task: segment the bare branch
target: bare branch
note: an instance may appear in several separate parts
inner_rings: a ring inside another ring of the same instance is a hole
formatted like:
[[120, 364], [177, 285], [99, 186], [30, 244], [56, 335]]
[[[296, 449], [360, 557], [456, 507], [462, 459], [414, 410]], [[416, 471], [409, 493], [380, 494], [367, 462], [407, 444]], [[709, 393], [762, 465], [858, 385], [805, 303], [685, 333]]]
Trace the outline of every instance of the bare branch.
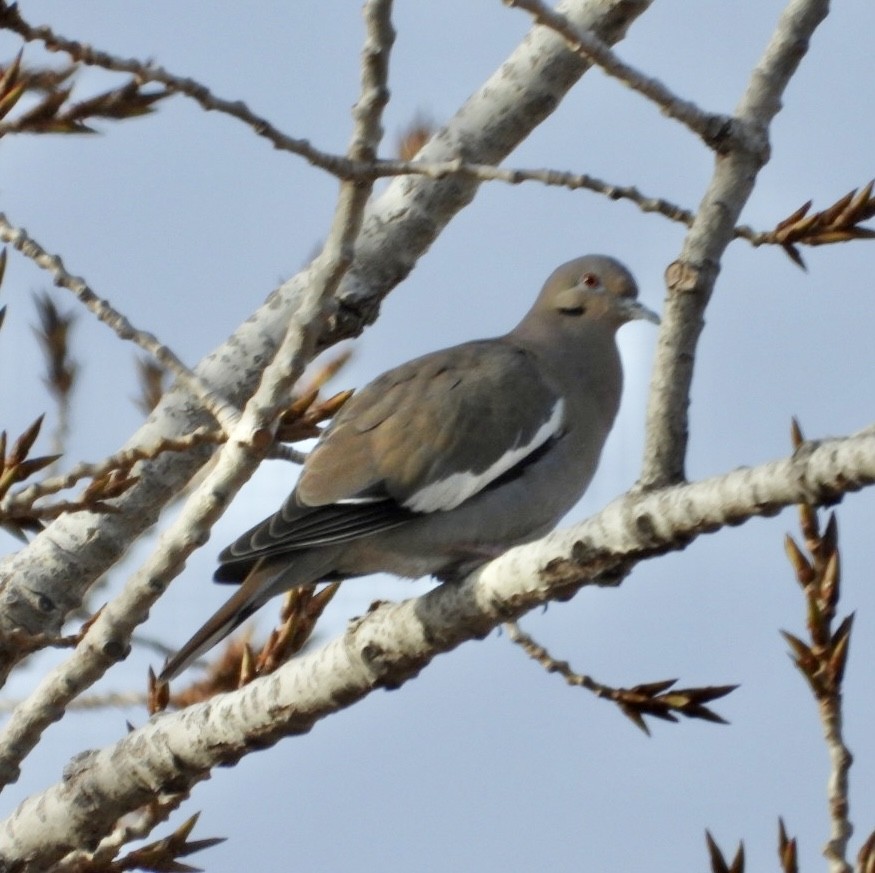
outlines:
[[853, 614], [849, 615], [834, 628], [840, 592], [840, 578], [837, 523], [835, 515], [831, 514], [825, 528], [821, 533], [815, 509], [809, 504], [799, 506], [802, 530], [809, 556], [805, 555], [789, 535], [785, 542], [786, 550], [806, 599], [806, 613], [809, 638], [805, 641], [785, 631], [781, 633], [790, 645], [795, 664], [807, 681], [817, 702], [823, 731], [830, 759], [828, 793], [831, 835], [824, 851], [832, 873], [851, 873], [852, 867], [847, 860], [848, 845], [853, 829], [849, 816], [849, 773], [853, 757], [843, 738], [843, 705], [842, 688], [853, 623]]
[[770, 41], [751, 76], [732, 123], [746, 133], [735, 136], [716, 164], [712, 178], [679, 256], [666, 272], [668, 295], [663, 311], [648, 407], [644, 465], [640, 483], [644, 488], [684, 480], [688, 437], [688, 409], [697, 345], [704, 323], [704, 315], [714, 287], [722, 254], [732, 239], [739, 214], [751, 194], [756, 178], [769, 156], [768, 131], [780, 107], [781, 96], [806, 51], [812, 34], [828, 12], [829, 0], [789, 0]]
[[239, 414], [223, 400], [192, 371], [165, 345], [152, 334], [136, 328], [106, 300], [99, 298], [82, 278], [74, 276], [67, 271], [60, 257], [46, 252], [24, 229], [12, 225], [4, 214], [0, 213], [0, 237], [53, 276], [54, 284], [72, 292], [83, 305], [102, 322], [110, 327], [121, 339], [131, 341], [147, 352], [195, 391], [209, 410], [226, 430]]
[[599, 697], [614, 702], [629, 719], [646, 734], [651, 734], [644, 717], [649, 716], [672, 722], [678, 722], [678, 715], [719, 723], [726, 723], [724, 719], [704, 704], [731, 693], [739, 686], [709, 686], [693, 688], [674, 688], [677, 680], [671, 679], [639, 684], [630, 688], [618, 688], [604, 684], [590, 676], [573, 671], [568, 662], [555, 659], [547, 649], [521, 630], [517, 622], [508, 622], [504, 627], [512, 641], [549, 673], [557, 673], [571, 686], [584, 688]]
[[574, 25], [563, 15], [549, 8], [538, 0], [503, 0], [507, 6], [522, 8], [529, 12], [538, 24], [548, 27], [561, 35], [572, 49], [584, 59], [597, 65], [607, 74], [619, 80], [635, 91], [657, 104], [665, 115], [680, 122], [699, 136], [708, 147], [718, 151], [726, 150], [728, 141], [739, 134], [732, 124], [733, 119], [722, 115], [706, 113], [694, 104], [676, 95], [657, 79], [646, 76], [640, 71], [622, 61], [610, 47], [590, 31], [584, 31]]
[[[71, 702], [68, 706], [69, 711], [88, 711], [110, 709], [119, 709], [137, 707], [145, 707], [147, 701], [146, 694], [142, 692], [125, 691], [123, 692], [112, 692], [90, 695], [84, 695]], [[5, 699], [0, 699], [0, 713], [9, 713], [22, 703], [24, 699]]]
[[[420, 672], [433, 658], [549, 600], [566, 598], [581, 587], [611, 577], [646, 557], [684, 548], [697, 536], [801, 501], [823, 503], [848, 490], [875, 483], [875, 433], [871, 431], [856, 436], [804, 445], [789, 458], [697, 483], [625, 496], [583, 524], [506, 553], [461, 583], [442, 585], [422, 597], [395, 604], [380, 603], [339, 638], [282, 666], [278, 671], [237, 691], [150, 722], [115, 745], [76, 760], [62, 783], [23, 802], [0, 827], [0, 857], [7, 861], [27, 858], [31, 869], [44, 869], [55, 857], [112, 827], [121, 810], [139, 808], [163, 786], [179, 793], [207, 776], [211, 767], [229, 762], [290, 735], [307, 732], [318, 719], [351, 705], [378, 688], [397, 687]], [[10, 750], [27, 741], [26, 736], [9, 737], [8, 727], [2, 743], [4, 767], [9, 767]]]

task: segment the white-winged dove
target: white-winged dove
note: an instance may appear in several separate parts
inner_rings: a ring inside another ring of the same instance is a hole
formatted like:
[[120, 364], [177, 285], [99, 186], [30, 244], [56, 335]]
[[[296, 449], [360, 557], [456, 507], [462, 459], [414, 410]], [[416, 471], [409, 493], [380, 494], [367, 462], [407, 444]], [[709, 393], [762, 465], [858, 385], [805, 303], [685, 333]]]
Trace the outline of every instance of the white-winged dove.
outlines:
[[658, 317], [638, 302], [636, 281], [625, 267], [609, 256], [589, 255], [563, 264], [549, 277], [530, 311], [510, 333], [497, 338], [470, 342], [420, 357], [380, 376], [346, 402], [307, 459], [294, 489], [278, 511], [245, 533], [220, 554], [215, 580], [241, 584], [237, 591], [166, 665], [161, 679], [171, 679], [250, 616], [270, 598], [293, 587], [385, 571], [412, 579], [430, 574], [444, 580], [460, 577], [512, 546], [541, 537], [578, 501], [590, 482], [620, 402], [623, 374], [614, 335], [620, 326], [634, 318], [658, 322]]

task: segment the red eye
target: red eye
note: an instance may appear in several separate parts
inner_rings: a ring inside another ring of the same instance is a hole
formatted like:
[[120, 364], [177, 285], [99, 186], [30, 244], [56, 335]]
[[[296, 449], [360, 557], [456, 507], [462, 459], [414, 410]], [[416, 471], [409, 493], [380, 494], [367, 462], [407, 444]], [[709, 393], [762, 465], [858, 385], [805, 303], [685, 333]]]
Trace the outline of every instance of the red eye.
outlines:
[[585, 273], [581, 278], [581, 284], [589, 288], [593, 288], [599, 286], [600, 282], [596, 274], [592, 273]]

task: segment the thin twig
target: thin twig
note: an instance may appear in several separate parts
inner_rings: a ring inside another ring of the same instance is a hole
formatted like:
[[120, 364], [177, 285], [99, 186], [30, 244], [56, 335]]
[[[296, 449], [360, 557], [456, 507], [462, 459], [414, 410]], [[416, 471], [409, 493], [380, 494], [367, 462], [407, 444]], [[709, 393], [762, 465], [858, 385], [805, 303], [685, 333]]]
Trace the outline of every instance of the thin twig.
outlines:
[[736, 685], [716, 686], [707, 686], [696, 688], [676, 688], [676, 679], [661, 680], [638, 684], [629, 688], [619, 688], [604, 684], [590, 676], [573, 671], [567, 661], [560, 661], [553, 657], [546, 648], [520, 629], [516, 622], [508, 622], [504, 626], [509, 638], [549, 673], [559, 673], [570, 686], [585, 688], [600, 698], [612, 701], [640, 730], [649, 735], [650, 731], [644, 717], [649, 716], [676, 723], [679, 715], [689, 718], [696, 718], [717, 723], [725, 723], [724, 719], [705, 705], [736, 690]]
[[35, 501], [71, 487], [84, 478], [98, 480], [113, 472], [129, 473], [138, 461], [153, 459], [166, 452], [185, 452], [199, 445], [220, 445], [226, 438], [222, 431], [201, 426], [185, 437], [177, 438], [165, 438], [152, 446], [143, 446], [126, 449], [109, 456], [99, 463], [79, 463], [65, 474], [49, 478], [30, 485], [8, 496], [0, 505], [0, 512], [7, 514], [19, 513], [32, 507]]
[[[848, 844], [854, 830], [849, 815], [849, 774], [853, 758], [843, 736], [843, 681], [853, 627], [853, 614], [847, 616], [834, 627], [841, 590], [840, 557], [838, 545], [838, 526], [835, 514], [831, 514], [822, 532], [816, 509], [807, 503], [799, 506], [801, 527], [807, 555], [789, 535], [785, 539], [785, 549], [805, 597], [808, 638], [804, 640], [786, 630], [781, 633], [790, 646], [795, 665], [805, 678], [816, 700], [830, 761], [830, 771], [827, 787], [831, 834], [824, 851], [832, 873], [851, 873], [852, 868], [847, 860]], [[801, 430], [794, 419], [792, 434], [795, 448], [803, 445]]]
[[0, 28], [15, 32], [27, 42], [41, 42], [48, 51], [65, 53], [77, 62], [113, 71], [130, 73], [143, 82], [158, 82], [164, 84], [169, 90], [192, 98], [208, 111], [217, 111], [238, 119], [248, 126], [258, 135], [266, 139], [277, 149], [298, 154], [312, 164], [340, 176], [344, 175], [340, 168], [347, 160], [314, 148], [307, 140], [290, 137], [256, 114], [241, 100], [228, 100], [213, 94], [207, 87], [193, 79], [176, 75], [155, 64], [119, 57], [57, 34], [49, 26], [34, 26], [25, 21], [16, 5], [0, 0]]
[[570, 48], [587, 61], [594, 63], [608, 75], [617, 79], [658, 105], [665, 115], [678, 121], [702, 138], [708, 147], [718, 151], [725, 149], [728, 141], [739, 132], [729, 116], [707, 113], [691, 102], [683, 99], [658, 80], [644, 75], [641, 71], [622, 61], [610, 47], [593, 33], [582, 31], [560, 13], [547, 7], [538, 0], [502, 0], [506, 5], [527, 10], [538, 24], [550, 28], [564, 38]]
[[[171, 90], [195, 100], [203, 108], [233, 117], [270, 142], [275, 149], [299, 155], [315, 166], [343, 180], [372, 181], [381, 178], [414, 175], [435, 179], [457, 176], [469, 177], [482, 182], [495, 181], [516, 185], [526, 182], [538, 182], [549, 186], [600, 193], [613, 200], [629, 200], [645, 213], [656, 213], [690, 228], [695, 217], [693, 211], [662, 198], [641, 193], [637, 187], [608, 182], [587, 174], [540, 168], [500, 168], [493, 165], [456, 160], [442, 161], [360, 159], [319, 149], [307, 139], [289, 136], [251, 110], [244, 101], [221, 98], [197, 80], [175, 74], [155, 64], [131, 58], [123, 58], [57, 34], [49, 27], [28, 25], [17, 9], [0, 0], [0, 27], [16, 32], [26, 41], [41, 41], [47, 50], [66, 53], [77, 62], [117, 72], [131, 73], [143, 81], [161, 82]], [[581, 54], [653, 101], [714, 146], [726, 147], [731, 118], [715, 114], [710, 115], [678, 97], [659, 81], [645, 76], [619, 59], [607, 44], [590, 33], [581, 33], [568, 20], [533, 0], [505, 0], [508, 4], [529, 10], [540, 23], [555, 30], [573, 43]], [[734, 236], [749, 241], [755, 246], [771, 242], [768, 231], [760, 231], [744, 225], [734, 229]]]
[[[66, 708], [70, 710], [89, 711], [113, 708], [145, 707], [147, 700], [146, 694], [142, 692], [112, 692], [90, 695], [84, 695], [70, 702]], [[24, 699], [7, 699], [0, 699], [0, 713], [8, 713], [12, 711], [22, 703]]]
[[[469, 176], [480, 181], [499, 181], [516, 185], [528, 180], [575, 190], [583, 188], [616, 199], [629, 199], [645, 212], [657, 212], [671, 219], [689, 225], [694, 214], [663, 199], [641, 194], [634, 186], [615, 185], [585, 174], [542, 169], [502, 169], [486, 164], [468, 163], [461, 160], [437, 162], [402, 160], [377, 160], [375, 155], [368, 159], [355, 155], [338, 155], [314, 147], [308, 140], [289, 136], [255, 113], [243, 101], [221, 98], [197, 81], [171, 73], [162, 67], [135, 59], [125, 59], [59, 35], [47, 26], [32, 26], [23, 19], [17, 7], [12, 7], [0, 0], [0, 26], [18, 33], [25, 41], [40, 41], [50, 51], [66, 53], [77, 62], [119, 72], [131, 73], [141, 80], [160, 82], [176, 92], [192, 98], [206, 110], [220, 112], [241, 121], [279, 150], [296, 154], [306, 159], [310, 164], [347, 180], [372, 181], [380, 178], [407, 175], [418, 175], [438, 179], [453, 175]], [[602, 61], [610, 50], [605, 43], [591, 36], [592, 47], [598, 44]], [[622, 62], [617, 61], [612, 66], [618, 69]]]
[[571, 687], [581, 687], [600, 697], [610, 697], [614, 689], [597, 681], [589, 675], [573, 671], [568, 662], [555, 659], [544, 646], [538, 643], [528, 634], [522, 631], [517, 622], [506, 622], [503, 626], [509, 638], [523, 650], [527, 655], [538, 663], [548, 672], [559, 674]]
[[60, 256], [47, 253], [25, 230], [10, 223], [4, 214], [0, 212], [0, 239], [6, 241], [41, 268], [52, 274], [55, 285], [71, 291], [83, 305], [102, 322], [108, 325], [121, 339], [131, 341], [148, 353], [193, 389], [208, 410], [227, 432], [240, 414], [223, 400], [192, 371], [165, 345], [152, 334], [135, 328], [126, 317], [113, 308], [107, 300], [99, 298], [82, 278], [74, 276], [67, 271]]
[[843, 736], [843, 721], [842, 696], [840, 692], [829, 699], [820, 702], [821, 721], [830, 759], [830, 775], [828, 781], [828, 802], [831, 825], [831, 836], [823, 852], [833, 873], [852, 873], [853, 868], [847, 861], [848, 845], [853, 832], [853, 827], [849, 818], [849, 773], [853, 758]]

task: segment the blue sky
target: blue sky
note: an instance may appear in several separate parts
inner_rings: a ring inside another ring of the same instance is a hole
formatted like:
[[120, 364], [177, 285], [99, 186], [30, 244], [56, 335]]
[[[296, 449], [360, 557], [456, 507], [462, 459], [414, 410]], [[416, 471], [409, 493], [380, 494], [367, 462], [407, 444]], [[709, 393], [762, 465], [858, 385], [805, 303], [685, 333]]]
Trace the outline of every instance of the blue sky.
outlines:
[[[195, 836], [225, 835], [230, 840], [191, 861], [210, 870], [276, 869], [388, 871], [706, 869], [705, 827], [728, 849], [743, 837], [752, 866], [774, 864], [778, 814], [800, 838], [802, 863], [811, 870], [826, 838], [826, 756], [813, 703], [787, 657], [777, 628], [801, 631], [804, 609], [781, 543], [796, 517], [787, 513], [697, 541], [689, 550], [640, 565], [619, 590], [588, 591], [522, 621], [524, 627], [571, 665], [615, 685], [679, 676], [683, 685], [741, 683], [740, 689], [716, 707], [733, 724], [656, 724], [648, 740], [613, 708], [545, 674], [499, 633], [440, 658], [399, 692], [381, 693], [197, 787], [186, 810], [204, 809]], [[0, 151], [0, 208], [95, 289], [193, 365], [307, 260], [327, 230], [337, 184], [294, 156], [277, 153], [238, 122], [175, 97], [146, 119], [103, 127], [101, 137], [8, 138]], [[780, 253], [735, 242], [726, 255], [700, 347], [691, 406], [690, 479], [785, 455], [791, 414], [812, 437], [850, 433], [873, 421], [872, 243], [806, 250], [807, 274]], [[678, 255], [684, 228], [590, 193], [486, 184], [385, 303], [380, 321], [362, 337], [337, 387], [360, 385], [393, 364], [437, 347], [502, 332], [515, 323], [555, 264], [590, 251], [615, 255], [631, 266], [649, 307], [662, 308], [664, 268]], [[279, 127], [324, 149], [342, 151], [349, 137], [362, 32], [358, 3], [70, 3], [22, 1], [25, 18], [122, 56], [153, 59], [177, 74], [194, 76], [225, 98], [242, 98]], [[773, 129], [773, 154], [742, 220], [767, 229], [811, 197], [822, 208], [872, 176], [871, 47], [875, 7], [865, 0], [846, 0], [819, 30]], [[596, 72], [587, 75], [556, 112], [505, 164], [586, 172], [695, 209], [711, 172], [711, 156], [693, 137], [628, 89]], [[385, 154], [417, 111], [445, 120], [506, 57], [529, 27], [528, 17], [497, 2], [450, 0], [443, 3], [397, 3]], [[662, 0], [640, 19], [618, 50], [623, 58], [711, 110], [731, 112], [783, 6], [770, 0]], [[873, 496], [849, 496], [839, 508], [847, 611], [858, 611], [848, 678], [846, 729], [853, 749], [852, 800], [861, 840], [875, 819], [870, 669], [875, 638]], [[134, 353], [83, 311], [74, 340], [83, 367], [67, 458], [95, 460], [114, 450], [138, 425]], [[295, 474], [274, 461], [247, 486], [143, 629], [151, 636], [181, 643], [228, 593], [209, 582], [217, 549], [280, 503]], [[15, 434], [51, 405], [41, 385], [30, 292], [47, 288], [46, 275], [12, 255], [1, 295], [10, 310], [0, 348], [2, 427]], [[655, 330], [637, 322], [621, 332], [627, 384], [623, 407], [595, 482], [568, 520], [582, 519], [635, 482]], [[70, 714], [51, 730], [0, 803], [4, 815], [25, 795], [55, 782], [71, 754], [115, 740], [144, 712]], [[401, 598], [429, 587], [380, 577], [348, 583], [326, 617], [324, 635], [338, 631], [373, 599]], [[103, 689], [140, 688], [152, 655], [138, 651], [103, 680]], [[77, 80], [83, 96], [119, 83], [105, 72], [84, 70]], [[47, 655], [8, 685], [9, 695], [23, 695], [54, 655]], [[135, 548], [109, 581], [118, 587], [152, 542]], [[11, 57], [18, 45], [4, 35], [0, 57]]]

